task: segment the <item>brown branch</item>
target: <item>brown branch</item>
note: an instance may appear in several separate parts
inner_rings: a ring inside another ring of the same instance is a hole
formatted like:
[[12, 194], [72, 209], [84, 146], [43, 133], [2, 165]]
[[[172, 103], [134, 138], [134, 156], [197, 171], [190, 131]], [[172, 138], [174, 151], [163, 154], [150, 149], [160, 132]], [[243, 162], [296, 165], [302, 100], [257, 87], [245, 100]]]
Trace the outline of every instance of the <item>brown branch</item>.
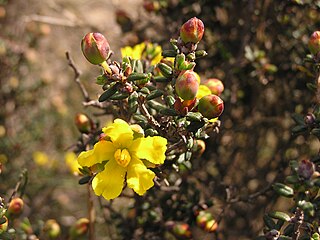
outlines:
[[91, 190], [91, 185], [89, 184], [87, 185], [88, 195], [88, 209], [89, 227], [89, 240], [95, 240], [95, 211], [93, 201], [93, 196]]
[[141, 112], [147, 119], [149, 124], [156, 128], [157, 130], [161, 130], [161, 126], [154, 118], [149, 112], [146, 107], [144, 103], [144, 100], [140, 98], [138, 98], [138, 100], [139, 108]]
[[74, 80], [78, 85], [81, 91], [86, 102], [89, 102], [90, 100], [88, 93], [83, 85], [80, 80], [80, 74], [81, 74], [77, 67], [75, 66], [74, 62], [71, 57], [69, 52], [67, 50], [66, 55], [66, 57], [68, 61], [68, 65], [74, 70], [75, 77], [74, 75]]

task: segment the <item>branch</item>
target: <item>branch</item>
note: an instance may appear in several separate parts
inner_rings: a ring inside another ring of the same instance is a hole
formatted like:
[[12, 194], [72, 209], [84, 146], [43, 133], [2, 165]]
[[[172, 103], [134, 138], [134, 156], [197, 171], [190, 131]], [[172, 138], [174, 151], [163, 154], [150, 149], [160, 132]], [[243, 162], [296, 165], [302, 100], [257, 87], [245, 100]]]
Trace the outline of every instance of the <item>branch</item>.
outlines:
[[74, 75], [74, 80], [78, 85], [81, 91], [86, 102], [89, 102], [90, 100], [88, 93], [83, 85], [80, 80], [80, 74], [81, 74], [77, 67], [75, 65], [71, 57], [69, 52], [67, 50], [66, 55], [66, 57], [68, 61], [68, 65], [74, 70], [75, 77]]

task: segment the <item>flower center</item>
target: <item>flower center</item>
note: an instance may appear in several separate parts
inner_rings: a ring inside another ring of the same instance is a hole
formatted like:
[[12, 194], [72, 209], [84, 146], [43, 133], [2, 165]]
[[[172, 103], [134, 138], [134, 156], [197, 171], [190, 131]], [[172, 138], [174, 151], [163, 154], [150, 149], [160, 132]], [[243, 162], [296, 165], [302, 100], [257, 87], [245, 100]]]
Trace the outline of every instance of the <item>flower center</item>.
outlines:
[[128, 166], [129, 162], [130, 162], [131, 158], [130, 154], [127, 149], [117, 149], [114, 154], [114, 157], [116, 161], [120, 166], [124, 167]]

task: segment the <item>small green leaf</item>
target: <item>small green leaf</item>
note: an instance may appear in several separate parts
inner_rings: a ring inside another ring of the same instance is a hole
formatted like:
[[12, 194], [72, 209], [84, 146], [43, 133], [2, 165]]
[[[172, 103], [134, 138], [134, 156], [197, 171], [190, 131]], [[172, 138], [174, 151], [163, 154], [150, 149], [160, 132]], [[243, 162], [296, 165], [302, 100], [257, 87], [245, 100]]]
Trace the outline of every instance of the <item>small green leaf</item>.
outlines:
[[284, 184], [280, 183], [276, 183], [272, 185], [273, 188], [279, 195], [289, 198], [293, 197], [294, 193], [293, 189], [290, 187]]
[[275, 229], [276, 224], [273, 219], [269, 216], [268, 215], [264, 215], [263, 218], [264, 223], [271, 231], [271, 229]]
[[291, 220], [289, 219], [291, 219], [289, 215], [283, 212], [278, 211], [274, 211], [267, 214], [269, 215], [269, 216], [275, 219], [277, 219], [282, 220], [287, 222]]
[[92, 176], [86, 176], [82, 177], [78, 182], [81, 186], [82, 185], [89, 183], [90, 179], [91, 181]]

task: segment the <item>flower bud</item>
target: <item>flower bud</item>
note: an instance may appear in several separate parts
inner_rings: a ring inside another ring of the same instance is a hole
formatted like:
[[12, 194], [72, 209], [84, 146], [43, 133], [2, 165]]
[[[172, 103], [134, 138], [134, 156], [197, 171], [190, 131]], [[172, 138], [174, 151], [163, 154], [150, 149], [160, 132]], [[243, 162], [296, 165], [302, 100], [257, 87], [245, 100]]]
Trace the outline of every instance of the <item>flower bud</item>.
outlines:
[[206, 227], [207, 223], [208, 222], [212, 220], [213, 218], [212, 214], [208, 212], [204, 211], [200, 211], [197, 217], [196, 218], [196, 222], [199, 227], [203, 229]]
[[309, 113], [304, 117], [304, 121], [307, 126], [311, 126], [315, 124], [316, 122], [316, 118], [314, 114], [313, 113]]
[[222, 113], [224, 109], [224, 104], [222, 99], [216, 95], [210, 94], [212, 95], [207, 95], [203, 97], [199, 100], [198, 109], [199, 112], [205, 117], [209, 119], [215, 118], [220, 116]]
[[216, 220], [212, 219], [212, 220], [207, 221], [205, 226], [204, 229], [206, 232], [214, 232], [218, 227], [218, 222], [217, 224]]
[[8, 218], [5, 216], [3, 216], [0, 220], [3, 221], [4, 221], [4, 222], [0, 224], [0, 234], [6, 231], [8, 227]]
[[187, 238], [191, 238], [192, 236], [191, 229], [190, 231], [190, 226], [186, 223], [175, 223], [172, 230], [175, 236], [180, 237]]
[[181, 40], [185, 43], [191, 42], [193, 43], [197, 43], [202, 39], [204, 32], [204, 26], [203, 22], [199, 19], [195, 17], [193, 17], [183, 24], [180, 30], [180, 36]]
[[181, 72], [176, 80], [175, 87], [176, 92], [178, 96], [182, 98], [184, 100], [191, 100], [195, 99], [199, 88], [199, 82], [198, 82], [196, 74], [191, 70], [187, 70]]
[[77, 238], [86, 234], [89, 228], [89, 220], [86, 218], [81, 218], [76, 221], [76, 222], [70, 229], [70, 237], [73, 239], [79, 239]]
[[110, 47], [108, 42], [104, 36], [100, 33], [89, 33], [84, 36], [84, 37], [81, 42], [81, 49], [84, 55], [89, 62], [95, 65], [98, 65], [102, 63], [109, 57], [110, 51]]
[[11, 214], [15, 215], [19, 215], [23, 211], [24, 203], [22, 199], [18, 197], [17, 198], [13, 198], [9, 204], [8, 211]]
[[77, 113], [75, 117], [75, 124], [78, 129], [81, 133], [87, 133], [92, 132], [90, 131], [94, 128], [94, 124], [92, 120], [86, 114], [78, 113]]
[[307, 159], [303, 159], [299, 164], [298, 169], [297, 171], [299, 176], [305, 179], [310, 179], [315, 171], [315, 168], [314, 163]]
[[59, 224], [54, 219], [51, 219], [47, 220], [44, 226], [43, 230], [47, 235], [50, 239], [57, 239], [59, 236], [61, 232], [61, 230]]
[[316, 55], [320, 50], [320, 31], [315, 31], [311, 36], [308, 43], [308, 47], [310, 51], [313, 55]]
[[224, 90], [224, 86], [222, 82], [223, 81], [219, 81], [221, 80], [214, 78], [210, 78], [212, 79], [208, 79], [204, 84], [206, 86], [210, 89], [211, 93], [216, 95], [218, 96], [222, 95], [221, 94]]

